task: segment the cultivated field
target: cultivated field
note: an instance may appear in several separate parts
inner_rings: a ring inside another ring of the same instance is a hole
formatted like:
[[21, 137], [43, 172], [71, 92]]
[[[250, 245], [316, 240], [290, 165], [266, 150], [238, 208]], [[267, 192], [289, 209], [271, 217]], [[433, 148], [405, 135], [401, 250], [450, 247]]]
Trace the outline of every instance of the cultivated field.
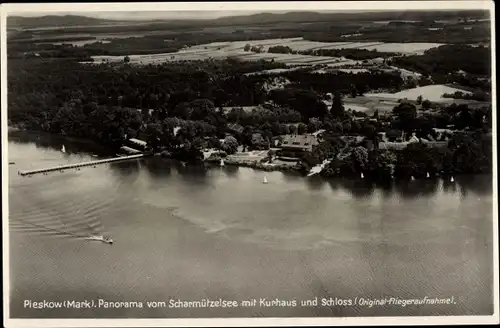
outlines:
[[[142, 64], [156, 63], [176, 61], [190, 61], [212, 59], [220, 59], [228, 57], [233, 57], [245, 60], [262, 60], [260, 59], [272, 60], [290, 65], [312, 65], [323, 64], [333, 67], [347, 65], [355, 65], [360, 62], [343, 58], [319, 56], [311, 56], [295, 54], [276, 54], [267, 52], [269, 48], [277, 45], [288, 46], [293, 50], [300, 51], [319, 49], [359, 49], [376, 50], [380, 52], [395, 52], [403, 54], [415, 54], [442, 45], [435, 43], [393, 43], [371, 42], [316, 42], [303, 40], [302, 38], [289, 38], [287, 39], [272, 39], [252, 41], [219, 42], [194, 46], [183, 49], [175, 53], [169, 53], [150, 55], [130, 55], [131, 63]], [[123, 60], [123, 56], [95, 56], [94, 60], [98, 61], [107, 60], [105, 61], [115, 62]], [[262, 51], [258, 53], [243, 50], [248, 43], [252, 47], [259, 47]]]

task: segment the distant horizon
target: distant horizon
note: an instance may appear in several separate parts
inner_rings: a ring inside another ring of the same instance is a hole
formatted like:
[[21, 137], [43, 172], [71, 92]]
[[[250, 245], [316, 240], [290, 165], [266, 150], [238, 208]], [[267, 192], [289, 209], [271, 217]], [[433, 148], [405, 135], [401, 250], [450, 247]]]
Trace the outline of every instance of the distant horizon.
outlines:
[[[47, 11], [39, 12], [25, 12], [13, 13], [11, 16], [27, 18], [32, 18], [50, 16], [76, 16], [109, 20], [155, 20], [170, 19], [179, 20], [186, 19], [203, 20], [216, 19], [225, 17], [244, 16], [249, 16], [259, 14], [284, 14], [296, 12], [305, 12], [325, 14], [344, 13], [357, 13], [411, 11], [419, 11], [419, 9], [414, 9], [404, 10], [400, 9], [368, 10], [299, 10], [270, 10], [266, 11], [232, 10], [198, 10], [200, 11], [179, 10], [169, 11], [171, 10], [155, 11], [98, 11], [94, 12], [84, 11], [67, 11], [63, 12], [59, 11], [51, 12]], [[453, 10], [437, 9], [429, 9], [429, 11], [461, 11], [461, 9]]]

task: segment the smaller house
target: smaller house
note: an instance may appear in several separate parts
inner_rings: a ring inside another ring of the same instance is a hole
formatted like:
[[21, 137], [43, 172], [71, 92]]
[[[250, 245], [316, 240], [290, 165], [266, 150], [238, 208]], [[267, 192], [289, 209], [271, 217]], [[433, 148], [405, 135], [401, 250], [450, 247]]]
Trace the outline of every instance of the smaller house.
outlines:
[[317, 137], [320, 136], [325, 132], [327, 131], [325, 129], [321, 129], [319, 130], [315, 131], [317, 132], [312, 133], [312, 135]]
[[128, 139], [128, 148], [135, 149], [142, 151], [146, 151], [149, 150], [148, 144], [145, 141], [134, 138], [129, 138], [131, 139]]
[[444, 148], [448, 146], [448, 141], [430, 141], [422, 138], [422, 139], [419, 140], [428, 147], [431, 148]]
[[136, 149], [134, 149], [130, 147], [126, 146], [122, 146], [120, 149], [124, 152], [128, 154], [133, 155], [142, 153], [142, 152]]
[[383, 150], [401, 150], [406, 148], [408, 144], [407, 142], [379, 142], [378, 147], [378, 149]]
[[147, 142], [145, 142], [145, 141], [134, 138], [130, 138], [129, 141], [130, 142], [141, 147], [145, 147], [147, 146]]
[[364, 141], [365, 139], [365, 137], [363, 136], [341, 136], [340, 139], [347, 143], [352, 144], [358, 144]]
[[388, 141], [395, 142], [402, 142], [404, 137], [403, 131], [399, 130], [390, 130], [385, 133], [385, 136]]
[[[148, 110], [148, 114], [151, 116], [153, 114], [155, 110], [153, 109], [146, 109]], [[143, 109], [137, 109], [137, 111], [140, 115], [141, 114], [143, 113]]]
[[240, 134], [244, 131], [244, 127], [238, 124], [228, 124], [228, 126], [227, 126], [230, 131], [234, 133]]

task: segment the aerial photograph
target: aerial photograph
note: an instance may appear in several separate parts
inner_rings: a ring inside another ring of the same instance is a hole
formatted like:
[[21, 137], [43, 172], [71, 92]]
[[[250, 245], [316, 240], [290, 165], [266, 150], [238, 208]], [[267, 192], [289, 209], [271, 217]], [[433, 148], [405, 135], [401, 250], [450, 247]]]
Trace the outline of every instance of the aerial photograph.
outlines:
[[492, 316], [496, 307], [494, 300], [494, 167], [495, 163], [492, 70], [492, 27], [490, 10], [392, 10], [352, 11], [130, 11], [8, 12], [6, 23], [6, 121], [2, 120], [7, 158], [2, 157], [8, 176], [8, 211], [3, 214], [8, 233], [9, 276], [7, 297], [10, 318], [82, 319], [87, 318], [305, 318], [457, 316]]

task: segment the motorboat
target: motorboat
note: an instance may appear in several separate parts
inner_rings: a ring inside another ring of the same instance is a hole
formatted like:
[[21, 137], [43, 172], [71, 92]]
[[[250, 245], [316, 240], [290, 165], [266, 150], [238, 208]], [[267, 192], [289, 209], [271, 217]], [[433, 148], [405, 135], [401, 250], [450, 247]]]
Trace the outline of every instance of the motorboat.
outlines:
[[89, 236], [85, 239], [99, 241], [109, 244], [113, 244], [113, 242], [112, 238], [101, 236], [100, 236], [93, 235]]

